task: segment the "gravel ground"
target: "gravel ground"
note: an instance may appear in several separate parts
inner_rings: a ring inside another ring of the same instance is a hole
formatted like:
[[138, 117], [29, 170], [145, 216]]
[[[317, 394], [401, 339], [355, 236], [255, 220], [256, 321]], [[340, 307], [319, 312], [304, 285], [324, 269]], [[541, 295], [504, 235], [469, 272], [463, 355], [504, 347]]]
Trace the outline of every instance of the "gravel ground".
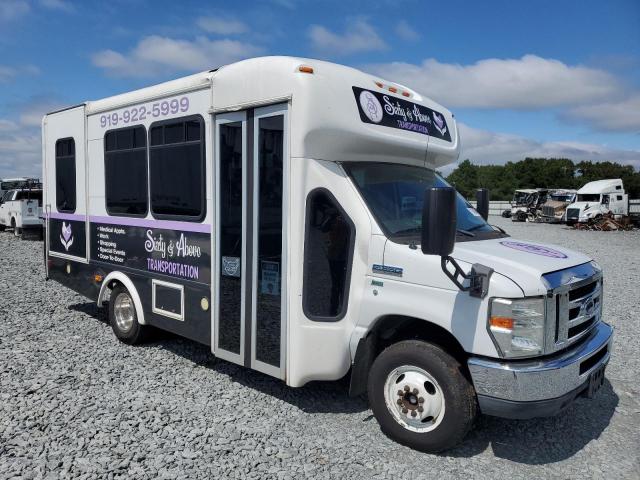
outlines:
[[462, 446], [441, 456], [417, 453], [385, 438], [363, 399], [348, 399], [346, 382], [315, 383], [296, 390], [264, 375], [213, 358], [205, 347], [164, 333], [153, 342], [139, 347], [124, 346], [114, 338], [102, 312], [82, 297], [52, 282], [43, 282], [41, 241], [19, 241], [7, 232], [0, 235], [0, 478], [125, 478], [199, 478], [219, 476], [229, 478], [459, 478], [640, 478], [640, 405], [638, 379], [640, 368], [640, 339], [638, 283], [640, 276], [640, 232], [576, 232], [561, 226], [513, 223], [500, 218], [491, 218], [516, 237], [581, 248], [603, 266], [606, 278], [605, 318], [616, 327], [616, 342], [605, 385], [594, 400], [581, 399], [560, 417], [517, 422], [482, 416]]

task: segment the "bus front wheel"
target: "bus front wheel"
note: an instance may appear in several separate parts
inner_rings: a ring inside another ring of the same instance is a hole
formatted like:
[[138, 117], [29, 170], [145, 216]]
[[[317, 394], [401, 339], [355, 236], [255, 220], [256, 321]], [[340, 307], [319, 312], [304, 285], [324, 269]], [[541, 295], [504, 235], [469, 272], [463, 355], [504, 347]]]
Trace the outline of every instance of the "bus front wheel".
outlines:
[[459, 362], [436, 345], [416, 340], [406, 340], [391, 345], [378, 355], [369, 372], [368, 385], [368, 394], [370, 406], [384, 433], [394, 440], [416, 450], [433, 453], [449, 449], [460, 443], [472, 427], [477, 413], [477, 405], [474, 388], [469, 381], [461, 372], [462, 368]]

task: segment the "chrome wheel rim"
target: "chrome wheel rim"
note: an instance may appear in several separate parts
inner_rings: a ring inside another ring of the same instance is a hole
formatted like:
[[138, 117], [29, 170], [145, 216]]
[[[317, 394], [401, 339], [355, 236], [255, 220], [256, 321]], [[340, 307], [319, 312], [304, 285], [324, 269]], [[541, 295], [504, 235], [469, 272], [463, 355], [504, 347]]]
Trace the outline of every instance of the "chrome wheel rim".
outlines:
[[386, 406], [393, 417], [401, 426], [413, 432], [424, 433], [434, 430], [441, 422], [445, 413], [445, 399], [441, 388], [433, 376], [423, 369], [418, 367], [405, 365], [392, 370], [387, 377], [384, 387], [384, 393]]
[[126, 293], [120, 293], [116, 298], [114, 302], [114, 315], [117, 327], [123, 332], [127, 332], [132, 329], [135, 316], [135, 309], [131, 297]]

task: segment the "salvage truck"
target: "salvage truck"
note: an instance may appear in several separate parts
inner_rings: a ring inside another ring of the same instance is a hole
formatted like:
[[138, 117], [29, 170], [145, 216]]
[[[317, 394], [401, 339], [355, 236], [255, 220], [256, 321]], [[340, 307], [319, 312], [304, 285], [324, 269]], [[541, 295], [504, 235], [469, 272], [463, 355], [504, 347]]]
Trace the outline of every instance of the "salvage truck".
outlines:
[[451, 448], [464, 438], [479, 413], [510, 418], [556, 415], [581, 395], [593, 396], [602, 384], [611, 352], [612, 328], [602, 320], [602, 271], [587, 255], [567, 249], [513, 238], [486, 222], [487, 196], [483, 191], [477, 211], [435, 171], [459, 158], [460, 142], [456, 119], [445, 107], [402, 85], [344, 66], [304, 58], [268, 57], [247, 60], [165, 83], [46, 114], [42, 123], [46, 219], [46, 276], [106, 307], [114, 335], [128, 345], [142, 342], [150, 327], [166, 330], [209, 346], [215, 356], [280, 379], [292, 387], [350, 376], [350, 394], [365, 394], [382, 429], [389, 437], [418, 450], [433, 452]]
[[628, 194], [625, 193], [623, 183], [621, 179], [608, 179], [589, 182], [577, 191], [577, 200], [566, 211], [566, 222], [570, 225], [577, 223], [586, 223], [599, 220], [605, 215], [621, 216], [625, 216], [629, 215], [629, 201]]

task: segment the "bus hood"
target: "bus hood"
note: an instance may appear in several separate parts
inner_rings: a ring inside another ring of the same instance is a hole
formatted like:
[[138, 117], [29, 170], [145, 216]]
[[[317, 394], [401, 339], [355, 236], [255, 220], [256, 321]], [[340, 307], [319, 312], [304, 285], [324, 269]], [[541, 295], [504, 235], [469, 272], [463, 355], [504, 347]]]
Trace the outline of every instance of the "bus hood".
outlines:
[[509, 237], [489, 240], [458, 242], [451, 256], [455, 259], [470, 264], [480, 263], [503, 275], [508, 277], [522, 288], [526, 295], [543, 294], [543, 286], [540, 279], [543, 274], [564, 269], [589, 262], [590, 258], [584, 254], [558, 246], [514, 239]]

